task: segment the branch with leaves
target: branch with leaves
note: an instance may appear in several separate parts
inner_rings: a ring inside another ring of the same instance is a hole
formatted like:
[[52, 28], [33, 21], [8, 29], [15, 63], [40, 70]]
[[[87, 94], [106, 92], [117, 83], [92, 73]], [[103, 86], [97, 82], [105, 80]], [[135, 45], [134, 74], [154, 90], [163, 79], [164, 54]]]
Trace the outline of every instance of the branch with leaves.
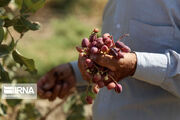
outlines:
[[[3, 83], [11, 83], [15, 81], [15, 75], [16, 77], [15, 71], [11, 68], [16, 67], [17, 67], [18, 63], [21, 67], [21, 68], [30, 73], [37, 73], [37, 72], [34, 61], [35, 60], [27, 58], [18, 52], [17, 48], [16, 48], [20, 39], [22, 39], [25, 33], [31, 30], [34, 31], [39, 30], [40, 26], [38, 22], [31, 21], [29, 18], [40, 8], [44, 6], [45, 2], [45, 0], [0, 0], [0, 85]], [[33, 104], [22, 104], [21, 106], [22, 100], [1, 100], [0, 98], [0, 117], [7, 119], [6, 117], [7, 111], [9, 108], [15, 108], [19, 105], [21, 105], [16, 116], [16, 120], [33, 120], [39, 117], [39, 112], [34, 108]], [[19, 37], [15, 38], [12, 33], [16, 32], [19, 33]], [[28, 117], [22, 117], [22, 114], [27, 114]], [[7, 61], [11, 58], [11, 62]], [[1, 93], [1, 87], [0, 89], [0, 95]], [[8, 74], [10, 73], [15, 73], [13, 74]], [[17, 79], [16, 82], [18, 83]], [[9, 118], [12, 119], [14, 118]]]

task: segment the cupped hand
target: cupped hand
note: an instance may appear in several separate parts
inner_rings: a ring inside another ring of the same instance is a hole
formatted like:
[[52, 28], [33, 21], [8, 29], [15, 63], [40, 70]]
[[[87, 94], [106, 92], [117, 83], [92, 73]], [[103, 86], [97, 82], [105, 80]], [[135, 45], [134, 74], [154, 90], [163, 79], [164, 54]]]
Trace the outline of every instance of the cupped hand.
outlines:
[[[99, 83], [95, 83], [93, 90], [96, 93], [98, 93], [99, 89], [105, 86], [109, 89], [111, 89], [115, 88], [117, 82], [124, 78], [130, 76], [134, 74], [136, 67], [136, 63], [137, 61], [135, 53], [125, 53], [125, 52], [123, 53], [124, 57], [120, 59], [117, 59], [110, 55], [102, 54], [95, 54], [90, 56], [91, 59], [97, 64], [103, 67], [105, 67], [109, 69], [110, 70], [108, 74], [111, 79]], [[90, 82], [92, 78], [92, 76], [91, 74], [87, 72], [87, 67], [85, 63], [85, 58], [82, 53], [79, 56], [78, 64], [82, 75], [83, 79], [88, 81]], [[115, 80], [116, 82], [114, 82]]]
[[52, 69], [47, 73], [43, 76], [41, 78], [37, 83], [38, 90], [38, 94], [40, 97], [41, 98], [45, 99], [49, 99], [50, 101], [55, 100], [56, 97], [63, 98], [71, 93], [73, 88], [75, 88], [76, 81], [75, 80], [75, 76], [72, 69], [71, 65], [67, 63], [68, 64], [63, 64], [56, 67]]
[[111, 70], [110, 71], [108, 74], [114, 78], [117, 82], [122, 79], [126, 77], [131, 76], [133, 75], [136, 69], [137, 60], [136, 55], [135, 53], [123, 53], [124, 57], [120, 59], [117, 59], [110, 55], [99, 54], [93, 55], [92, 54], [91, 59], [99, 65], [107, 68]]

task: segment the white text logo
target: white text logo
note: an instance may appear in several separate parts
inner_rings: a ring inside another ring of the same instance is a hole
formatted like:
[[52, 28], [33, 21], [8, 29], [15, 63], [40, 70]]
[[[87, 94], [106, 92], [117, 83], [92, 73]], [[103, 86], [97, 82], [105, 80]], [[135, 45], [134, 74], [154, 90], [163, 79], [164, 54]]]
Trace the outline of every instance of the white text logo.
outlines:
[[36, 84], [14, 84], [16, 85], [8, 84], [2, 84], [2, 96], [0, 96], [4, 99], [36, 99], [37, 97], [37, 88]]

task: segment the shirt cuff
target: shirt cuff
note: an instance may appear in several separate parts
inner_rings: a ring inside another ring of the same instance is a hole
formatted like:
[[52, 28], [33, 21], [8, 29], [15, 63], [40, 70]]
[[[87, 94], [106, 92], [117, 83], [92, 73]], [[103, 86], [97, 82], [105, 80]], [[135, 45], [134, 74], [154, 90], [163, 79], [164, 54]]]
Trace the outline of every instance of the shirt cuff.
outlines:
[[135, 53], [137, 56], [137, 67], [134, 75], [132, 76], [135, 78], [139, 80], [141, 80], [145, 82], [147, 82], [154, 85], [159, 85], [157, 86], [161, 85], [164, 80], [166, 75], [167, 67], [168, 62], [167, 57], [165, 54], [149, 53], [143, 52], [135, 52]]
[[87, 85], [87, 82], [84, 80], [83, 79], [78, 66], [77, 61], [73, 61], [75, 62], [70, 62], [71, 65], [75, 74], [75, 76], [77, 83], [76, 82], [77, 86], [82, 86]]

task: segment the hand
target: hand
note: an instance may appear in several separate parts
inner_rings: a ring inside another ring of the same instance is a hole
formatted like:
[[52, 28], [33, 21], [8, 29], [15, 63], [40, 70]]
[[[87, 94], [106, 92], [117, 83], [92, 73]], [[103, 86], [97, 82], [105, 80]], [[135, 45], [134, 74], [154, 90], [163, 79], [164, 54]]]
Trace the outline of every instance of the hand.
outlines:
[[70, 64], [63, 64], [61, 65], [56, 67], [52, 69], [47, 73], [39, 80], [37, 84], [38, 88], [38, 95], [42, 98], [51, 100], [51, 101], [55, 99], [56, 97], [63, 98], [66, 96], [68, 96], [71, 92], [72, 89], [75, 88], [76, 81], [75, 80], [75, 76], [73, 72], [72, 68]]
[[124, 58], [119, 59], [119, 60], [114, 58], [113, 56], [107, 55], [99, 55], [99, 54], [91, 56], [91, 59], [101, 66], [105, 67], [111, 70], [112, 71], [108, 74], [111, 75], [117, 82], [123, 78], [130, 76], [132, 76], [134, 73], [136, 69], [137, 60], [136, 55], [135, 53], [122, 53], [124, 54]]
[[91, 77], [91, 75], [87, 72], [86, 67], [87, 69], [86, 65], [86, 61], [85, 63], [86, 58], [82, 55], [84, 54], [82, 53], [79, 54], [78, 62], [78, 66], [80, 70], [81, 74], [83, 78], [83, 80], [90, 81]]

